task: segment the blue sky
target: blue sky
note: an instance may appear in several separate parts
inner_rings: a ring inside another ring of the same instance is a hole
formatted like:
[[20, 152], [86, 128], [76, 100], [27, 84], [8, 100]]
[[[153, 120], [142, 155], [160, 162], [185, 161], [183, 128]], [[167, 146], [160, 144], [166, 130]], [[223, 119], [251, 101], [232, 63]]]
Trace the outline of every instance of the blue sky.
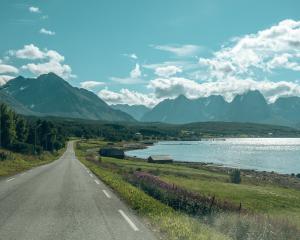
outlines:
[[277, 1], [197, 0], [172, 0], [157, 1], [134, 0], [120, 1], [113, 0], [65, 1], [58, 0], [40, 1], [2, 0], [0, 6], [0, 26], [1, 30], [0, 59], [0, 84], [18, 75], [33, 77], [52, 70], [75, 86], [86, 88], [94, 92], [109, 103], [121, 103], [153, 105], [166, 98], [173, 98], [182, 93], [191, 99], [221, 93], [229, 102], [234, 96], [250, 89], [259, 89], [270, 102], [281, 96], [300, 95], [299, 79], [300, 65], [300, 2], [296, 0]]

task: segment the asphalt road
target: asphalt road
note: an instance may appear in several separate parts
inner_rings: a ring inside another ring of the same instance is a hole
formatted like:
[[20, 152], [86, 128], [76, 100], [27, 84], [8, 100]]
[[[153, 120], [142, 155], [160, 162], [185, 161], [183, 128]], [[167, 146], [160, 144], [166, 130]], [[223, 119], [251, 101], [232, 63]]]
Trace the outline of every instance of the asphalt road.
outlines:
[[51, 163], [0, 181], [0, 240], [42, 240], [46, 239], [57, 240], [92, 240], [96, 239], [111, 240], [149, 240], [156, 239], [150, 230], [145, 227], [134, 213], [112, 193], [112, 191], [107, 187], [79, 162], [75, 156], [72, 142], [70, 142], [66, 151], [60, 159]]

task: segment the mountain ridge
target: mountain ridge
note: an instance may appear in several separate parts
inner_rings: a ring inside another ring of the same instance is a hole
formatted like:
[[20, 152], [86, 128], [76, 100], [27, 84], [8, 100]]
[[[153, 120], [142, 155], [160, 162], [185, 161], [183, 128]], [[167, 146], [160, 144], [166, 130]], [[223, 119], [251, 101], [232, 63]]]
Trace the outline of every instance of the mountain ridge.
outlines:
[[131, 116], [121, 111], [110, 108], [105, 102], [92, 92], [84, 89], [71, 86], [69, 83], [53, 73], [46, 74], [43, 74], [36, 78], [25, 78], [21, 76], [18, 77], [9, 81], [0, 92], [4, 92], [11, 98], [25, 107], [35, 115], [66, 117], [97, 120], [118, 121], [135, 121]]
[[266, 99], [258, 90], [245, 92], [244, 94], [236, 95], [232, 101], [228, 102], [220, 95], [212, 95], [208, 97], [203, 97], [196, 99], [191, 99], [181, 96], [174, 99], [168, 99], [164, 100], [158, 104], [141, 118], [142, 121], [147, 122], [160, 122], [176, 124], [184, 124], [196, 122], [216, 121], [235, 122], [246, 122], [283, 125], [288, 126], [298, 126], [300, 122], [300, 97], [283, 97], [279, 98], [273, 103], [267, 103]]

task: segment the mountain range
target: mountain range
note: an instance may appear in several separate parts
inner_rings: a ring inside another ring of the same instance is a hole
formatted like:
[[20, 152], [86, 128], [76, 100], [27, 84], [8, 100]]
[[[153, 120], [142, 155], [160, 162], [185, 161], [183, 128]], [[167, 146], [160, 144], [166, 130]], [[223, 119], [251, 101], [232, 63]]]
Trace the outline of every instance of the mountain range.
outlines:
[[52, 116], [74, 118], [109, 121], [120, 121], [131, 122], [136, 121], [129, 115], [119, 110], [113, 109], [96, 95], [90, 91], [80, 88], [73, 87], [69, 83], [53, 73], [50, 73], [41, 75], [37, 78], [25, 78], [20, 76], [11, 80], [7, 84], [3, 86], [0, 92], [1, 100], [9, 105], [17, 112], [24, 115], [47, 116]]
[[164, 100], [151, 109], [141, 105], [129, 105], [125, 104], [109, 105], [92, 92], [84, 89], [71, 86], [68, 82], [53, 73], [48, 73], [35, 78], [25, 78], [20, 76], [14, 79], [10, 80], [7, 84], [0, 88], [0, 100], [11, 106], [14, 110], [23, 115], [46, 116], [50, 116], [85, 119], [93, 120], [133, 122], [137, 121], [148, 122], [159, 122], [177, 124], [182, 124], [196, 122], [239, 122], [260, 123], [282, 125], [296, 127], [300, 127], [300, 97], [285, 97], [279, 98], [273, 103], [268, 103], [262, 94], [258, 91], [249, 91], [240, 95], [236, 95], [232, 101], [228, 103], [221, 95], [213, 95], [196, 99], [189, 99], [183, 95], [181, 95], [174, 99], [168, 99]]
[[245, 122], [262, 123], [292, 126], [297, 126], [300, 122], [300, 97], [292, 97], [278, 98], [274, 103], [268, 104], [263, 95], [258, 91], [249, 91], [243, 94], [235, 96], [231, 102], [226, 102], [222, 96], [216, 95], [195, 99], [189, 99], [182, 95], [174, 99], [168, 99], [161, 102], [143, 116], [140, 120], [147, 122], [161, 122], [179, 124], [195, 122], [220, 121], [229, 122]]

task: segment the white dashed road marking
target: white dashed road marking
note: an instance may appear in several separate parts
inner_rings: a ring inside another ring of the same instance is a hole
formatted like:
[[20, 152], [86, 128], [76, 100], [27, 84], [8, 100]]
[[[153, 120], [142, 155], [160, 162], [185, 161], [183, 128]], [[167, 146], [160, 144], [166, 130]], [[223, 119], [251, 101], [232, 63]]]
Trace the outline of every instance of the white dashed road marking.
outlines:
[[127, 222], [134, 231], [139, 231], [139, 229], [137, 227], [131, 220], [122, 210], [118, 210], [118, 211]]
[[8, 180], [7, 178], [7, 182], [13, 181], [15, 178], [9, 178]]
[[107, 191], [106, 190], [102, 190], [103, 192], [106, 196], [106, 197], [110, 199], [111, 197]]
[[97, 180], [94, 180], [96, 184], [100, 185], [99, 184], [101, 183]]

